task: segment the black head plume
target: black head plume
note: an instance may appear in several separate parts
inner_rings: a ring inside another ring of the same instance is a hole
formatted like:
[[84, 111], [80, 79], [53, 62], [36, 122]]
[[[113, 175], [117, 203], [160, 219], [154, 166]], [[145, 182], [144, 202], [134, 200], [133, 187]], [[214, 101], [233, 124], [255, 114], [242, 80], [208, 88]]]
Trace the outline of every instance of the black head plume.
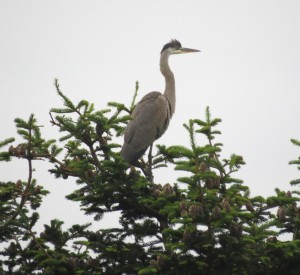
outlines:
[[165, 50], [169, 48], [173, 48], [178, 49], [182, 47], [180, 42], [178, 40], [174, 39], [173, 38], [170, 42], [165, 45], [164, 46], [161, 52], [161, 53]]

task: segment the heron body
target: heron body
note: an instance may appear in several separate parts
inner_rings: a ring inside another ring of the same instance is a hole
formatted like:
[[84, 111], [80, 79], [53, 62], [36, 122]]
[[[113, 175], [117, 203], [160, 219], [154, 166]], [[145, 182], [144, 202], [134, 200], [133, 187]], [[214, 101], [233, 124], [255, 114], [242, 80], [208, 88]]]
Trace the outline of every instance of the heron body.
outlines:
[[132, 119], [128, 124], [124, 136], [124, 143], [121, 151], [121, 155], [130, 165], [139, 166], [138, 161], [143, 155], [147, 149], [152, 143], [163, 135], [169, 124], [171, 118], [175, 110], [176, 97], [175, 90], [175, 80], [174, 75], [169, 66], [168, 61], [170, 55], [175, 54], [193, 52], [198, 52], [198, 50], [182, 48], [180, 42], [176, 40], [171, 40], [171, 42], [165, 45], [161, 51], [160, 62], [160, 69], [165, 79], [165, 90], [163, 94], [159, 92], [151, 92], [144, 96], [135, 107], [132, 114]]

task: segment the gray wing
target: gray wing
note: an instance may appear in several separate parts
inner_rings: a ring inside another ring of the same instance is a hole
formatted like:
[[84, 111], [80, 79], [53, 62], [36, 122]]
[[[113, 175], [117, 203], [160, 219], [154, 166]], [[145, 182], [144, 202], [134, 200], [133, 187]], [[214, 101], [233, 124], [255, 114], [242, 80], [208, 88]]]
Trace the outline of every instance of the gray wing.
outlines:
[[128, 124], [125, 132], [124, 139], [124, 144], [121, 151], [121, 154], [126, 161], [131, 164], [136, 165], [138, 160], [145, 152], [149, 146], [165, 132], [168, 126], [170, 119], [170, 105], [166, 97], [162, 94], [158, 92], [151, 92], [142, 98], [140, 102], [136, 106], [132, 114], [132, 120]]

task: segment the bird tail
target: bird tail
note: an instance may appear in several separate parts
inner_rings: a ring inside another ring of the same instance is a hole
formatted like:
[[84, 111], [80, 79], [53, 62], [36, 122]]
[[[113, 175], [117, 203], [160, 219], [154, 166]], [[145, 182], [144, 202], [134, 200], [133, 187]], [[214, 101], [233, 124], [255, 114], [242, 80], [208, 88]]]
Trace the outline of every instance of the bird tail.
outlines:
[[124, 143], [120, 153], [122, 157], [123, 157], [126, 162], [136, 167], [140, 167], [138, 161], [143, 155], [147, 149], [147, 148], [137, 151], [132, 148], [131, 147], [129, 144]]

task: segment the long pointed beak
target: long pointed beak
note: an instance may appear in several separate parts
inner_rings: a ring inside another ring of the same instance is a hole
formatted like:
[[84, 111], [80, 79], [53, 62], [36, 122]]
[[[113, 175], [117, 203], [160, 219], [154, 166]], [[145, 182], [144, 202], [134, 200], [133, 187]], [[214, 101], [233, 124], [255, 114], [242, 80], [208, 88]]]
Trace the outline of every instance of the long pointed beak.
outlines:
[[200, 50], [187, 48], [181, 48], [177, 50], [176, 49], [175, 54], [189, 53], [196, 52], [200, 52]]

